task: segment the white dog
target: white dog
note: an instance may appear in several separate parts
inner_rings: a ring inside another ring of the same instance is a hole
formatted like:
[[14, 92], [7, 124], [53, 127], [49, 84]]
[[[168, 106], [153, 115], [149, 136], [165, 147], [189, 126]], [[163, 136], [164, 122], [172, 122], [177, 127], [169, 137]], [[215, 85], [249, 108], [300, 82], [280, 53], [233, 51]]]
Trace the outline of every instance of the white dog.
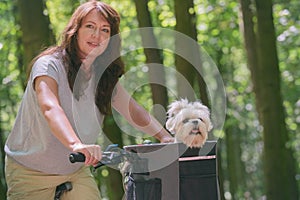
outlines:
[[209, 132], [212, 128], [212, 124], [210, 118], [210, 114], [209, 110], [206, 106], [199, 102], [190, 102], [186, 99], [181, 99], [170, 104], [167, 112], [168, 118], [166, 122], [166, 127], [171, 133], [175, 135], [175, 142], [181, 142], [185, 144], [189, 147], [193, 147], [198, 148], [202, 147], [206, 140]]

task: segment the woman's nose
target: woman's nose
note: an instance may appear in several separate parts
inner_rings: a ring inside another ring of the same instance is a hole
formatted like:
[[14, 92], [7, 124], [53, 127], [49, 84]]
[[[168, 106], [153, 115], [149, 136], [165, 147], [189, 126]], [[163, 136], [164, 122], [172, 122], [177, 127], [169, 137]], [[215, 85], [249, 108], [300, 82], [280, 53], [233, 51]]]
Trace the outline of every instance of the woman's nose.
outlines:
[[92, 34], [93, 38], [94, 36], [95, 38], [100, 37], [101, 33], [100, 35], [100, 29], [97, 28], [93, 30]]

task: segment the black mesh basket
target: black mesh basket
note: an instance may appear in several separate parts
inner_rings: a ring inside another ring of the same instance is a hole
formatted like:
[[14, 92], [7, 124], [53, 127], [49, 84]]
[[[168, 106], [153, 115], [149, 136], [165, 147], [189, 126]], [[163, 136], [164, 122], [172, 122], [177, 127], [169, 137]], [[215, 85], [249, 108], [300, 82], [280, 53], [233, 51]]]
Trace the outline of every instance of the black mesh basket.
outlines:
[[[183, 144], [179, 143], [173, 144], [160, 144], [134, 145], [123, 147], [127, 151], [136, 153], [137, 157], [142, 156], [143, 163], [140, 159], [135, 159], [128, 164], [131, 165], [130, 169], [140, 168], [140, 171], [129, 171], [125, 172], [125, 186], [126, 200], [219, 200], [219, 189], [217, 169], [216, 141], [207, 141], [201, 149], [193, 148], [188, 148]], [[171, 153], [178, 158], [167, 166], [160, 169], [153, 170], [149, 169], [151, 162], [160, 162], [154, 159], [163, 159], [169, 157]], [[144, 153], [152, 152], [162, 148], [166, 154], [145, 158]]]
[[129, 175], [128, 179], [130, 179], [126, 183], [126, 190], [125, 194], [126, 196], [126, 200], [137, 200], [141, 199], [146, 200], [160, 200], [161, 198], [161, 179], [157, 178], [147, 179], [149, 180], [141, 179], [136, 179], [131, 175]]

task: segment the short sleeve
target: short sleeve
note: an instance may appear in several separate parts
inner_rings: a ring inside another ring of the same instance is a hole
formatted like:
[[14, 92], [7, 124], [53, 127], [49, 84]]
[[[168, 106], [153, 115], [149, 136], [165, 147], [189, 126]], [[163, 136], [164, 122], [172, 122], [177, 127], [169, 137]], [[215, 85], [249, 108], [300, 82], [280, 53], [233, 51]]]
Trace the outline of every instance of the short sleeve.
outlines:
[[45, 55], [47, 56], [43, 56], [38, 59], [37, 59], [32, 68], [31, 73], [30, 79], [33, 84], [35, 80], [35, 79], [40, 76], [48, 76], [52, 78], [58, 83], [59, 83], [59, 74], [61, 69], [59, 69], [59, 66], [62, 66], [58, 63], [60, 62], [55, 57], [50, 55]]

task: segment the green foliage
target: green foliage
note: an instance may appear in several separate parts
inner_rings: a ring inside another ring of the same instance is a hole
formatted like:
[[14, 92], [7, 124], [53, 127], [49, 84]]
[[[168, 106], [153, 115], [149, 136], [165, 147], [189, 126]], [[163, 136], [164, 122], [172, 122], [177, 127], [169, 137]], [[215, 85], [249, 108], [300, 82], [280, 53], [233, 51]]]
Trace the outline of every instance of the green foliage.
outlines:
[[148, 5], [150, 13], [152, 14], [153, 26], [160, 26], [164, 28], [172, 28], [176, 25], [176, 21], [174, 11], [174, 5], [173, 1], [167, 0], [160, 1], [156, 1], [152, 0], [153, 1], [149, 1]]
[[13, 14], [16, 8], [14, 2], [10, 1], [0, 1], [0, 27], [1, 25], [0, 34], [0, 61], [1, 65], [0, 76], [1, 83], [0, 88], [0, 110], [1, 132], [5, 137], [8, 133], [14, 120], [23, 91], [22, 87], [22, 83], [20, 81], [20, 76], [25, 76], [20, 73], [19, 69], [21, 53], [20, 44], [20, 27], [16, 24], [15, 17]]
[[300, 3], [295, 1], [290, 2], [293, 6], [282, 3], [274, 6], [274, 17], [279, 20], [274, 20], [277, 33], [278, 47], [282, 83], [282, 93], [284, 101], [284, 105], [286, 110], [286, 123], [290, 133], [290, 142], [288, 145], [294, 147], [296, 154], [294, 157], [297, 158], [298, 164], [298, 168], [300, 168], [300, 141], [300, 137], [298, 133], [300, 132], [300, 96], [299, 98], [300, 90], [300, 73], [299, 69], [300, 51], [300, 40], [299, 36], [300, 32], [300, 21], [298, 12], [300, 8]]
[[47, 14], [49, 14], [50, 19], [52, 26], [54, 32], [56, 37], [56, 41], [58, 41], [62, 38], [60, 38], [61, 34], [69, 19], [71, 15], [75, 9], [80, 3], [78, 0], [69, 1], [53, 0], [49, 1], [50, 0], [46, 1], [46, 3], [47, 8], [45, 10]]

